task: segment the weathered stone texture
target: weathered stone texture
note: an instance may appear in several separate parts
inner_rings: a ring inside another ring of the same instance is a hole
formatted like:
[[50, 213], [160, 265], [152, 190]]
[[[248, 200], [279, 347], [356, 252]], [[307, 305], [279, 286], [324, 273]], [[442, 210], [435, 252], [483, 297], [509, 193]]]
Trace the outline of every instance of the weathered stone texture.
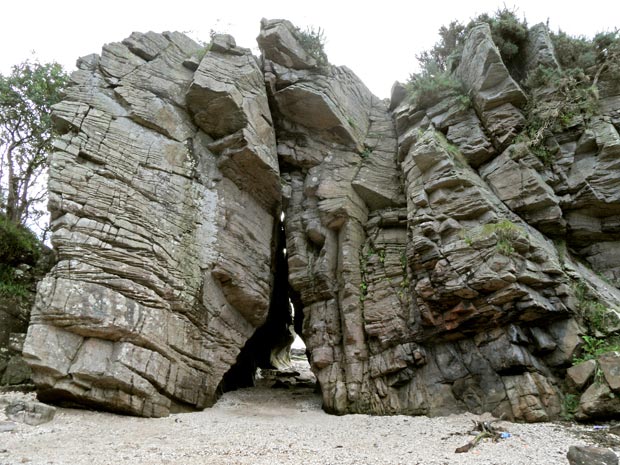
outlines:
[[[606, 92], [598, 117], [577, 116], [568, 128], [548, 128], [549, 160], [541, 160], [527, 141], [515, 138], [525, 125], [527, 95], [505, 65], [486, 24], [473, 27], [465, 40], [462, 59], [454, 71], [471, 101], [451, 90], [427, 107], [411, 104], [402, 85], [394, 85], [392, 103], [376, 99], [349, 68], [321, 64], [304, 46], [297, 29], [287, 20], [262, 20], [258, 42], [263, 56], [259, 61], [227, 35], [216, 35], [206, 51], [179, 33], [134, 34], [123, 42], [105, 46], [102, 55], [82, 58], [66, 100], [57, 106], [53, 115], [61, 132], [52, 161], [50, 184], [54, 237], [60, 261], [40, 286], [24, 351], [43, 395], [148, 416], [163, 415], [176, 408], [209, 406], [216, 398], [216, 388], [278, 296], [271, 299], [275, 223], [282, 199], [290, 296], [327, 411], [335, 413], [412, 414], [441, 415], [461, 411], [488, 412], [521, 421], [544, 421], [558, 417], [566, 390], [580, 395], [579, 419], [617, 415], [620, 385], [617, 353], [568, 369], [582, 352], [591, 308], [605, 308], [608, 327], [596, 329], [598, 337], [620, 329], [620, 253], [620, 144], [617, 97]], [[557, 67], [547, 29], [539, 24], [532, 28], [520, 75], [541, 65]], [[562, 97], [549, 88], [548, 102]]]
[[484, 125], [487, 132], [491, 135], [494, 146], [499, 150], [505, 149], [512, 141], [519, 131], [524, 125], [525, 119], [520, 109], [528, 101], [523, 91], [511, 76], [503, 62], [498, 49], [492, 39], [489, 24], [484, 23], [476, 26], [468, 34], [459, 66], [455, 74], [464, 84], [469, 91], [475, 109]]
[[[271, 295], [274, 218], [279, 204], [279, 184], [273, 131], [260, 71], [249, 51], [238, 49], [207, 51], [196, 72], [183, 66], [187, 57], [199, 52], [201, 47], [180, 33], [134, 34], [123, 42], [105, 45], [101, 57], [91, 56], [80, 61], [65, 100], [55, 107], [54, 118], [63, 135], [56, 140], [50, 168], [50, 203], [54, 244], [59, 256], [58, 264], [40, 284], [24, 351], [43, 399], [62, 399], [145, 416], [161, 416], [176, 408], [202, 408], [215, 402], [218, 384], [255, 328], [265, 320]], [[238, 121], [236, 127], [213, 131], [206, 123], [216, 110], [223, 121]], [[242, 134], [234, 145], [220, 142], [235, 130]], [[237, 107], [217, 107], [217, 99], [239, 103]]]

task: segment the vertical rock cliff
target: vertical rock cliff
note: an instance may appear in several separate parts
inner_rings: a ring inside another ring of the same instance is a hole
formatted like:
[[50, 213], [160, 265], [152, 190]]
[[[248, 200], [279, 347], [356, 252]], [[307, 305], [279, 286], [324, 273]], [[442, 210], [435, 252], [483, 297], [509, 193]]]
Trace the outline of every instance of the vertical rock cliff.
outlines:
[[171, 409], [209, 406], [215, 401], [217, 387], [248, 338], [266, 319], [272, 289], [273, 240], [281, 196], [274, 134], [261, 71], [250, 51], [236, 47], [231, 37], [217, 36], [208, 49], [177, 33], [135, 33], [121, 43], [106, 44], [101, 53], [80, 59], [65, 100], [55, 108], [54, 119], [62, 134], [56, 141], [50, 169], [50, 205], [54, 245], [59, 262], [40, 285], [24, 350], [42, 398], [67, 401], [145, 416], [165, 416]]
[[[545, 158], [522, 135], [532, 111], [545, 112], [564, 97], [560, 89], [547, 85], [533, 90], [522, 87], [522, 76], [539, 68], [560, 69], [545, 26], [533, 26], [517, 72], [505, 64], [486, 23], [470, 28], [459, 63], [451, 71], [468, 92], [466, 100], [454, 90], [425, 105], [411, 101], [397, 84], [390, 103], [376, 98], [349, 68], [329, 65], [308, 47], [302, 33], [287, 20], [262, 20], [259, 41], [261, 60], [235, 45], [232, 37], [218, 34], [206, 48], [177, 33], [136, 33], [121, 43], [106, 44], [101, 54], [82, 58], [65, 101], [56, 107], [54, 117], [60, 132], [49, 173], [53, 239], [60, 261], [40, 285], [24, 350], [42, 396], [146, 416], [166, 415], [171, 409], [202, 408], [213, 403], [225, 374], [241, 359], [240, 350], [266, 320], [269, 308], [291, 299], [327, 411], [334, 413], [413, 414], [439, 415], [463, 411], [488, 412], [517, 420], [540, 421], [558, 417], [566, 385], [565, 376], [579, 350], [588, 322], [585, 297], [605, 309], [609, 330], [619, 329], [620, 164], [620, 93], [601, 76], [600, 107], [594, 116], [573, 112], [562, 127], [544, 127]], [[273, 289], [277, 232], [282, 211], [286, 244], [288, 281]], [[609, 406], [588, 388], [582, 416], [596, 416]], [[245, 348], [264, 352], [255, 340]]]

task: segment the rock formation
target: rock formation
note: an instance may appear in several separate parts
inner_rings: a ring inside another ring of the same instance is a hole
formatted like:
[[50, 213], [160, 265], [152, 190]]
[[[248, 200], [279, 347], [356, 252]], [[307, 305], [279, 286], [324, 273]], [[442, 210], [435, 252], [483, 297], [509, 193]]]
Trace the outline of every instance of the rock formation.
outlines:
[[55, 124], [62, 134], [56, 141], [50, 169], [50, 199], [54, 246], [58, 253], [58, 264], [40, 284], [24, 349], [42, 399], [57, 399], [145, 416], [163, 416], [172, 409], [203, 408], [215, 402], [218, 385], [255, 329], [265, 321], [271, 296], [275, 229], [280, 200], [275, 140], [261, 69], [248, 50], [236, 47], [231, 37], [217, 37], [209, 50], [178, 33], [135, 33], [121, 43], [106, 44], [100, 56], [92, 55], [80, 60], [66, 99], [54, 109]]
[[[221, 381], [237, 379], [256, 368], [257, 351], [270, 354], [269, 337], [252, 338], [255, 330], [278, 314], [287, 315], [289, 297], [328, 411], [333, 413], [414, 414], [439, 415], [463, 411], [488, 412], [517, 420], [544, 421], [561, 414], [566, 373], [583, 342], [585, 297], [605, 307], [611, 326], [618, 323], [620, 264], [620, 164], [620, 95], [601, 93], [600, 113], [589, 119], [576, 115], [567, 128], [549, 135], [545, 143], [553, 148], [553, 163], [546, 163], [518, 135], [526, 124], [527, 94], [505, 65], [485, 23], [470, 30], [455, 74], [468, 91], [470, 106], [453, 92], [428, 107], [411, 103], [401, 85], [395, 85], [391, 103], [377, 99], [349, 69], [324, 64], [305, 47], [298, 30], [287, 20], [262, 20], [259, 38], [260, 61], [225, 35], [215, 36], [206, 49], [179, 33], [137, 34], [80, 60], [66, 99], [54, 109], [56, 125], [60, 132], [50, 170], [50, 207], [58, 264], [40, 285], [24, 350], [42, 397], [146, 416], [163, 416], [173, 409], [202, 408], [215, 402]], [[558, 67], [545, 26], [534, 26], [524, 62], [527, 71], [539, 66]], [[281, 210], [283, 214], [287, 264], [277, 264], [284, 245], [277, 237]], [[588, 398], [620, 391], [614, 378]], [[280, 335], [288, 336], [288, 321], [281, 322]], [[606, 357], [599, 364], [612, 366], [618, 358]], [[558, 98], [550, 88], [544, 98]]]

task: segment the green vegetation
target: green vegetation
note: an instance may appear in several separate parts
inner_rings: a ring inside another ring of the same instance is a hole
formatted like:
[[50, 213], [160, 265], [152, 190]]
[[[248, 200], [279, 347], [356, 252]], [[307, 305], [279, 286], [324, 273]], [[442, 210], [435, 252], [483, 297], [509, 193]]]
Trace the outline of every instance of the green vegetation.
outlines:
[[[530, 92], [530, 98], [526, 109], [527, 117], [527, 124], [521, 136], [533, 152], [548, 166], [553, 159], [554, 154], [548, 143], [553, 133], [560, 132], [576, 124], [585, 123], [597, 112], [599, 92], [598, 85], [602, 76], [606, 77], [607, 82], [613, 82], [620, 87], [620, 39], [618, 31], [597, 34], [592, 40], [581, 37], [571, 37], [561, 31], [556, 34], [550, 33], [561, 69], [540, 67], [529, 73], [523, 84]], [[544, 88], [543, 92], [536, 91]]]
[[[480, 23], [487, 23], [504, 62], [513, 77], [527, 88], [532, 94], [527, 108], [528, 123], [521, 137], [528, 142], [533, 152], [548, 164], [553, 157], [553, 150], [546, 145], [546, 139], [553, 131], [562, 130], [574, 123], [579, 116], [586, 121], [596, 110], [599, 83], [604, 77], [606, 86], [616, 86], [620, 91], [620, 35], [618, 30], [600, 33], [591, 39], [572, 37], [561, 31], [550, 33], [561, 69], [541, 68], [530, 72], [528, 76], [521, 75], [523, 69], [524, 49], [528, 39], [528, 26], [526, 21], [518, 17], [515, 10], [504, 7], [493, 14], [481, 14], [465, 24], [456, 20], [439, 29], [439, 40], [431, 49], [416, 56], [421, 70], [411, 75], [406, 85], [412, 105], [427, 107], [450, 95], [461, 96], [465, 105], [469, 105], [467, 94], [452, 74], [460, 62], [466, 37], [473, 27]], [[534, 90], [541, 87], [550, 88], [556, 92], [535, 94]]]
[[[542, 66], [531, 72], [523, 83], [526, 88], [530, 90], [530, 98], [526, 108], [527, 118], [527, 124], [520, 136], [528, 145], [532, 151], [547, 165], [551, 163], [554, 155], [548, 146], [549, 137], [555, 132], [561, 132], [577, 122], [586, 121], [597, 112], [597, 92], [595, 87], [591, 85], [590, 79], [583, 70], [577, 68], [564, 70], [549, 68]], [[552, 89], [554, 92], [536, 92], [539, 88]]]
[[578, 281], [573, 286], [574, 295], [578, 302], [578, 309], [581, 317], [587, 328], [588, 335], [583, 336], [584, 343], [581, 348], [582, 353], [580, 357], [575, 357], [572, 363], [577, 364], [588, 360], [595, 359], [607, 352], [620, 350], [620, 336], [615, 334], [609, 334], [610, 328], [614, 328], [618, 322], [618, 318], [615, 312], [611, 311], [603, 304], [591, 295], [589, 288], [584, 281]]
[[461, 232], [461, 237], [467, 245], [472, 246], [475, 242], [489, 238], [493, 235], [496, 239], [496, 249], [498, 253], [509, 257], [515, 253], [514, 242], [520, 237], [525, 236], [525, 231], [520, 227], [509, 220], [504, 219], [494, 223], [489, 223], [484, 225], [469, 232]]
[[620, 76], [620, 34], [618, 28], [617, 30], [597, 33], [592, 39], [581, 37], [572, 37], [561, 31], [550, 34], [553, 42], [557, 59], [564, 70], [581, 69], [591, 80], [595, 87], [603, 74], [607, 74], [611, 80], [617, 80]]
[[364, 148], [362, 152], [361, 153], [361, 157], [365, 159], [366, 158], [367, 158], [372, 154], [373, 150], [373, 148], [368, 146], [369, 145], [364, 144]]
[[484, 236], [487, 237], [495, 235], [497, 239], [496, 247], [499, 253], [508, 256], [512, 255], [515, 251], [513, 244], [518, 237], [524, 234], [523, 230], [509, 220], [505, 219], [495, 223], [484, 224], [482, 232]]
[[370, 244], [366, 246], [362, 246], [360, 250], [359, 257], [361, 278], [360, 289], [360, 295], [359, 299], [362, 304], [365, 300], [368, 293], [368, 284], [367, 280], [368, 274], [367, 265], [368, 267], [368, 261], [376, 252]]
[[588, 327], [590, 334], [601, 333], [606, 334], [609, 328], [618, 323], [618, 318], [615, 313], [611, 311], [597, 299], [592, 297], [588, 287], [583, 281], [578, 281], [573, 287], [574, 294], [578, 302], [578, 308], [581, 316]]
[[615, 351], [620, 351], [620, 341], [617, 337], [605, 338], [596, 338], [598, 337], [583, 335], [584, 345], [581, 347], [582, 353], [581, 357], [576, 357], [572, 360], [575, 365], [588, 360], [596, 359], [600, 356], [608, 352]]
[[504, 61], [510, 69], [519, 59], [519, 52], [527, 40], [527, 25], [525, 21], [519, 20], [514, 10], [504, 8], [499, 10], [493, 15], [483, 14], [473, 19], [466, 25], [458, 21], [451, 22], [448, 27], [442, 26], [439, 31], [440, 40], [432, 49], [421, 53], [416, 57], [420, 65], [420, 72], [411, 74], [406, 86], [412, 104], [422, 107], [427, 107], [435, 103], [445, 96], [454, 95], [458, 97], [467, 108], [470, 104], [469, 98], [461, 83], [451, 74], [460, 61], [466, 36], [473, 27], [482, 22], [489, 24], [493, 39], [497, 46]]
[[63, 89], [70, 79], [58, 63], [41, 64], [37, 62], [26, 61], [13, 67], [10, 74], [6, 76], [0, 74], [0, 208], [8, 220], [16, 224], [23, 224], [28, 220], [36, 221], [43, 213], [40, 207], [47, 194], [45, 189], [41, 189], [38, 181], [47, 168], [47, 158], [52, 148], [51, 141], [52, 133], [51, 106], [61, 101]]
[[27, 298], [30, 292], [27, 286], [19, 280], [16, 274], [16, 269], [2, 263], [0, 266], [0, 297], [12, 297], [20, 299]]
[[41, 244], [35, 235], [24, 226], [17, 225], [7, 219], [4, 215], [0, 214], [0, 296], [5, 297], [27, 298], [30, 294], [28, 279], [20, 279], [20, 273], [16, 267], [22, 264], [30, 266], [36, 266], [41, 256]]
[[409, 96], [410, 102], [417, 107], [429, 107], [438, 102], [443, 98], [452, 95], [456, 96], [462, 102], [468, 102], [469, 98], [466, 93], [461, 82], [451, 76], [449, 72], [440, 70], [438, 66], [431, 63], [419, 73], [411, 75], [409, 80], [405, 86]]
[[520, 66], [520, 60], [523, 56], [523, 51], [528, 38], [528, 30], [527, 21], [518, 19], [516, 10], [505, 8], [498, 9], [494, 15], [482, 14], [468, 24], [468, 29], [470, 29], [476, 24], [483, 22], [489, 24], [493, 40], [500, 52], [502, 59], [513, 76], [515, 70]]
[[567, 421], [572, 421], [579, 405], [579, 395], [569, 393], [564, 396], [561, 415], [561, 418]]
[[0, 264], [6, 265], [12, 267], [22, 263], [34, 265], [40, 257], [40, 242], [31, 231], [8, 220], [4, 215], [0, 215]]
[[305, 51], [315, 59], [319, 68], [324, 68], [329, 66], [329, 62], [324, 49], [326, 38], [325, 40], [324, 31], [320, 28], [309, 27], [303, 31], [296, 27], [296, 36]]

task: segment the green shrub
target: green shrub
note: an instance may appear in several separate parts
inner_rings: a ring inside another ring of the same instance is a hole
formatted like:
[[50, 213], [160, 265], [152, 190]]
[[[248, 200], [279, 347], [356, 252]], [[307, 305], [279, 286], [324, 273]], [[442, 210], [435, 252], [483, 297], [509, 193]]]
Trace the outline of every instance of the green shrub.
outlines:
[[516, 61], [527, 39], [527, 23], [519, 20], [514, 11], [506, 8], [499, 10], [493, 15], [483, 14], [472, 20], [466, 26], [458, 21], [451, 22], [448, 27], [442, 26], [439, 31], [440, 40], [431, 49], [416, 56], [421, 72], [411, 74], [406, 86], [408, 90], [412, 104], [421, 107], [428, 107], [447, 95], [455, 94], [460, 96], [465, 107], [470, 105], [469, 99], [460, 82], [450, 74], [458, 66], [467, 34], [473, 27], [482, 22], [489, 23], [493, 39], [498, 47], [503, 58], [509, 68], [512, 63]]
[[454, 95], [458, 96], [460, 103], [466, 105], [469, 100], [462, 83], [452, 76], [446, 71], [441, 71], [437, 65], [431, 63], [420, 73], [410, 75], [409, 80], [405, 86], [409, 96], [410, 101], [415, 107], [425, 108], [429, 107], [436, 103], [443, 98], [450, 95]]
[[472, 20], [467, 27], [467, 30], [482, 22], [489, 24], [493, 40], [498, 48], [503, 60], [508, 67], [519, 57], [519, 54], [523, 49], [528, 37], [528, 31], [527, 22], [518, 18], [515, 11], [505, 7], [497, 10], [493, 16], [487, 14], [483, 14]]
[[620, 36], [618, 30], [597, 33], [592, 40], [582, 37], [572, 37], [561, 31], [556, 34], [551, 32], [551, 37], [559, 64], [565, 69], [577, 68], [586, 73], [596, 86], [599, 77], [603, 73], [607, 74], [609, 80], [620, 80]]
[[572, 421], [579, 405], [580, 399], [578, 395], [569, 393], [564, 395], [561, 415], [562, 419], [568, 421]]
[[15, 274], [15, 268], [1, 262], [0, 267], [0, 296], [4, 297], [27, 298], [30, 293], [28, 286], [18, 280]]
[[431, 66], [437, 66], [440, 71], [450, 71], [455, 68], [458, 64], [463, 47], [464, 41], [466, 34], [466, 29], [464, 25], [458, 21], [452, 21], [448, 27], [442, 26], [439, 30], [440, 40], [435, 44], [431, 50], [423, 52], [416, 56], [417, 61], [419, 62], [422, 69], [427, 69]]
[[608, 333], [610, 327], [618, 323], [616, 312], [611, 311], [602, 303], [592, 296], [588, 287], [584, 281], [578, 281], [573, 286], [573, 291], [578, 303], [578, 309], [581, 316], [587, 325], [590, 332], [593, 333], [599, 332], [604, 334]]
[[[553, 154], [547, 145], [547, 141], [553, 133], [562, 132], [576, 122], [587, 121], [597, 112], [598, 100], [596, 89], [591, 85], [591, 79], [582, 69], [574, 68], [564, 70], [540, 66], [529, 73], [523, 84], [530, 92], [530, 98], [526, 108], [527, 122], [519, 140], [526, 141], [532, 152], [538, 156], [546, 165], [550, 165], [553, 159]], [[538, 89], [545, 89], [541, 93]]]
[[519, 55], [528, 38], [528, 30], [526, 21], [519, 20], [515, 10], [504, 8], [498, 10], [492, 15], [482, 14], [473, 19], [466, 25], [458, 21], [453, 21], [447, 26], [442, 26], [438, 32], [440, 39], [430, 50], [422, 52], [416, 58], [420, 65], [421, 69], [429, 69], [429, 66], [437, 66], [440, 71], [452, 71], [458, 64], [463, 48], [465, 39], [470, 30], [478, 24], [483, 23], [489, 24], [493, 40], [497, 46], [504, 61], [508, 64], [514, 61]]
[[8, 220], [2, 215], [0, 215], [0, 263], [11, 266], [15, 266], [23, 263], [33, 265], [36, 263], [40, 255], [41, 246], [39, 241], [33, 233], [23, 226], [19, 226]]
[[327, 67], [329, 63], [327, 56], [324, 50], [325, 40], [324, 31], [320, 28], [316, 29], [311, 26], [304, 31], [296, 27], [296, 34], [297, 38], [304, 50], [316, 60], [318, 67]]
[[561, 67], [565, 69], [578, 68], [585, 70], [595, 65], [596, 59], [596, 55], [591, 45], [591, 41], [582, 36], [573, 37], [560, 30], [556, 33], [551, 32], [550, 35], [554, 48], [556, 57]]
[[581, 357], [575, 357], [573, 360], [573, 364], [577, 365], [578, 364], [590, 360], [596, 359], [603, 354], [614, 351], [620, 351], [620, 341], [617, 337], [605, 338], [599, 338], [592, 336], [585, 335], [581, 338], [585, 341], [581, 348], [582, 352]]

